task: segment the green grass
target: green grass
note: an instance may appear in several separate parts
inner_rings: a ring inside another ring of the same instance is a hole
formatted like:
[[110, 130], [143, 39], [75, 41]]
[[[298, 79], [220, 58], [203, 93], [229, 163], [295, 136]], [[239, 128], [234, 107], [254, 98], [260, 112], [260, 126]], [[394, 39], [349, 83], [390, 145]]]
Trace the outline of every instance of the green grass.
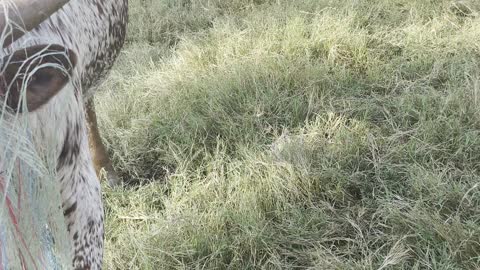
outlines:
[[180, 0], [132, 0], [129, 36], [124, 52], [96, 100], [101, 130], [117, 170], [128, 184], [122, 188], [104, 188], [107, 217], [105, 267], [109, 269], [480, 269], [480, 1], [428, 0], [314, 0]]

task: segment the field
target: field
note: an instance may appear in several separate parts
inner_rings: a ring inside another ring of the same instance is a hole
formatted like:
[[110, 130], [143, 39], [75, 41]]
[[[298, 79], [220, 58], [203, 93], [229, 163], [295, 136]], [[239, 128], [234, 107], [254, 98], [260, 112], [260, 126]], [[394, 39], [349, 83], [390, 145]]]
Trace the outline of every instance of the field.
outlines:
[[480, 269], [480, 1], [443, 0], [131, 0], [129, 37], [122, 55], [96, 99], [101, 131], [116, 168], [127, 184], [120, 188], [103, 187], [107, 218], [105, 269]]

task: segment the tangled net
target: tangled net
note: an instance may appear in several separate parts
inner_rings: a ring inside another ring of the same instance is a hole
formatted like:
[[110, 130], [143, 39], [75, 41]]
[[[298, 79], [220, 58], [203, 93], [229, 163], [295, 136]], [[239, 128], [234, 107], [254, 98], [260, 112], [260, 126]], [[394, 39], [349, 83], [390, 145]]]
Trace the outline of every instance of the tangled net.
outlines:
[[24, 269], [64, 269], [70, 259], [68, 236], [61, 206], [60, 189], [55, 177], [55, 162], [56, 158], [45, 149], [41, 149], [42, 153], [37, 152], [25, 123], [19, 124], [26, 119], [18, 118], [12, 125], [5, 121], [5, 113], [2, 113], [0, 124], [0, 143], [2, 147], [0, 151], [0, 194], [1, 198], [0, 205], [0, 269], [16, 269], [20, 266]]

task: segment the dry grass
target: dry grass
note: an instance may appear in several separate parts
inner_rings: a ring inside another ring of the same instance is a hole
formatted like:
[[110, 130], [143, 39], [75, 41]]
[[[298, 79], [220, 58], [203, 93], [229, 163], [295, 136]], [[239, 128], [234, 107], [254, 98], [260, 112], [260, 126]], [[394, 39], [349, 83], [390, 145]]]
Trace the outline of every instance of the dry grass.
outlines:
[[130, 186], [118, 189], [105, 188], [107, 215], [106, 269], [476, 269], [480, 267], [480, 116], [479, 112], [480, 58], [480, 5], [474, 1], [367, 0], [229, 1], [138, 1], [132, 1], [132, 22], [129, 41], [121, 58], [97, 99], [101, 127], [116, 167]]

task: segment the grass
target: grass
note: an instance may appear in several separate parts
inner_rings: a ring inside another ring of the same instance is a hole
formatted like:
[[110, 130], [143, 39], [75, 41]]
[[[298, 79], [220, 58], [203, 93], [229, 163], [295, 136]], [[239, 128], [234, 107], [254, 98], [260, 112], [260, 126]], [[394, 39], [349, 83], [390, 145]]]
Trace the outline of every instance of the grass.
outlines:
[[116, 168], [129, 185], [114, 189], [103, 187], [107, 217], [105, 267], [109, 269], [480, 269], [480, 19], [480, 5], [477, 1], [353, 0], [336, 1], [320, 0], [249, 0], [180, 0], [132, 0], [129, 36], [124, 52], [96, 99], [101, 129]]

